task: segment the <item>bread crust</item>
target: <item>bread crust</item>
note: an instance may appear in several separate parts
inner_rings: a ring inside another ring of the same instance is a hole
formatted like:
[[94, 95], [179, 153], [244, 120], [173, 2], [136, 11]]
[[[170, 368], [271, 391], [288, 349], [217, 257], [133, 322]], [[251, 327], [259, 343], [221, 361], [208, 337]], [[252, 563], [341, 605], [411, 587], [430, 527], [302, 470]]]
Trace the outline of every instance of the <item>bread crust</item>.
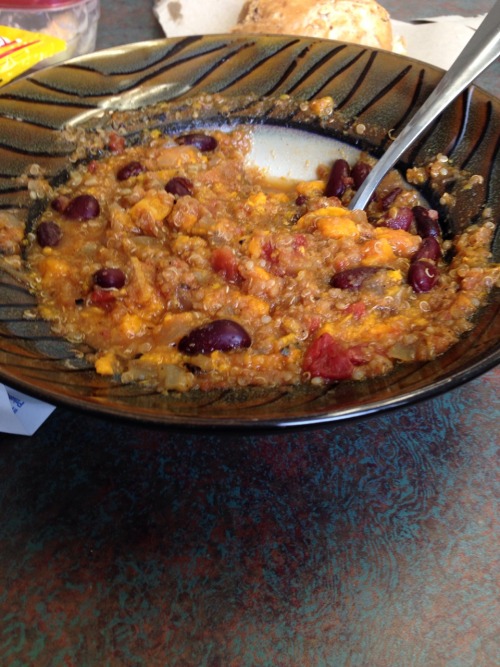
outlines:
[[240, 20], [233, 30], [237, 32], [277, 34], [288, 34], [317, 37], [362, 44], [388, 50], [393, 49], [393, 37], [389, 13], [374, 0], [249, 0], [243, 10]]

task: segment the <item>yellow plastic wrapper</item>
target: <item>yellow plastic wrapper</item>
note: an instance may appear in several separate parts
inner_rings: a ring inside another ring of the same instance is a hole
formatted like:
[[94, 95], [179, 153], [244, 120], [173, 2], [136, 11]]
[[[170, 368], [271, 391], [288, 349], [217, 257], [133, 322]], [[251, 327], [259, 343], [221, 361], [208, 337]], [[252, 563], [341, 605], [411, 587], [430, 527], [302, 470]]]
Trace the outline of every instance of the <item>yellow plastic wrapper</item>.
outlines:
[[41, 61], [66, 49], [66, 42], [62, 39], [41, 33], [36, 33], [6, 26], [0, 26], [0, 86], [4, 85], [16, 77], [25, 72]]

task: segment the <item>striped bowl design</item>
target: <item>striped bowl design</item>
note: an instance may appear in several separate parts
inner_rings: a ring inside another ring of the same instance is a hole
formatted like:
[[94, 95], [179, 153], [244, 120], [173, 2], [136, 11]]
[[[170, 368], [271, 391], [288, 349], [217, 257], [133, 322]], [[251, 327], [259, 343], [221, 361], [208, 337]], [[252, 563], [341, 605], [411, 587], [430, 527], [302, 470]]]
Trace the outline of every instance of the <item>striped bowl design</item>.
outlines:
[[[19, 210], [29, 223], [35, 214], [27, 187], [17, 179], [31, 163], [38, 163], [49, 177], [63, 173], [74, 147], [62, 128], [103, 124], [111, 111], [122, 110], [133, 119], [129, 132], [139, 132], [142, 123], [174, 124], [161, 114], [145, 119], [142, 108], [164, 102], [179, 110], [176, 123], [180, 126], [194, 125], [189, 113], [189, 99], [201, 94], [223, 94], [231, 104], [227, 115], [197, 118], [198, 125], [224, 121], [260, 123], [286, 128], [295, 127], [342, 140], [377, 156], [387, 147], [389, 129], [396, 134], [443, 76], [441, 70], [406, 57], [351, 44], [285, 36], [212, 35], [160, 40], [112, 48], [38, 72], [0, 90], [0, 208]], [[259, 428], [319, 425], [398, 407], [444, 392], [494, 367], [500, 359], [500, 301], [496, 292], [477, 318], [475, 329], [442, 357], [425, 364], [403, 365], [386, 377], [363, 383], [346, 383], [322, 389], [307, 387], [160, 395], [138, 385], [126, 385], [98, 376], [75, 352], [74, 346], [54, 336], [46, 322], [25, 318], [24, 313], [34, 305], [33, 297], [5, 271], [0, 271], [0, 379], [7, 384], [52, 403], [156, 425], [213, 428]], [[473, 87], [462, 94], [403, 158], [401, 165], [420, 164], [439, 153], [448, 155], [458, 167], [483, 176], [483, 183], [466, 196], [456, 190], [457, 205], [445, 213], [447, 232], [451, 235], [479, 217], [486, 206], [492, 208], [495, 220], [500, 221], [500, 101]], [[300, 112], [300, 100], [332, 95], [338, 112], [331, 124], [307, 124]], [[285, 113], [274, 101], [286, 95], [293, 101]], [[493, 245], [494, 261], [499, 261], [500, 245], [498, 232]], [[442, 192], [425, 192], [435, 207]], [[361, 123], [367, 130], [361, 135], [356, 129]]]

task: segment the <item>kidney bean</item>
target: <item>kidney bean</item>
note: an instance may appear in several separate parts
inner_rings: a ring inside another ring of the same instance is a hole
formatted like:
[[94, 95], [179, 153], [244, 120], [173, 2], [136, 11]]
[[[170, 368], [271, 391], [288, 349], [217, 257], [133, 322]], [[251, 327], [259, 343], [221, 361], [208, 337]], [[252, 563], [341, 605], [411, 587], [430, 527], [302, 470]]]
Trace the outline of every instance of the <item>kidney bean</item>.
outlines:
[[424, 238], [431, 236], [435, 237], [439, 237], [441, 233], [438, 220], [437, 212], [426, 208], [422, 206], [415, 206], [412, 210], [415, 218], [418, 234]]
[[128, 180], [130, 177], [136, 176], [145, 171], [145, 167], [138, 161], [134, 160], [126, 164], [119, 169], [116, 175], [118, 181]]
[[187, 178], [179, 176], [180, 177], [174, 177], [167, 182], [165, 189], [167, 192], [177, 196], [193, 195], [194, 190], [194, 186], [192, 182]]
[[408, 274], [408, 281], [415, 292], [422, 293], [430, 291], [436, 284], [439, 278], [439, 271], [437, 267], [429, 261], [423, 260], [419, 260], [411, 263]]
[[355, 189], [359, 189], [370, 172], [372, 167], [368, 164], [359, 160], [352, 168], [351, 172], [351, 176], [353, 180], [353, 185]]
[[347, 269], [334, 274], [330, 281], [330, 286], [335, 288], [344, 289], [359, 289], [364, 281], [375, 273], [379, 269], [376, 267], [356, 267], [351, 269]]
[[408, 232], [414, 219], [412, 209], [408, 207], [400, 207], [396, 212], [391, 218], [384, 220], [383, 225], [392, 229], [400, 229]]
[[392, 190], [380, 199], [380, 204], [383, 210], [388, 210], [395, 200], [398, 195], [402, 192], [402, 188], [397, 187]]
[[63, 213], [70, 201], [70, 198], [63, 195], [61, 195], [53, 199], [51, 203], [51, 208], [59, 213]]
[[39, 224], [36, 230], [36, 237], [38, 244], [42, 247], [54, 247], [58, 245], [62, 237], [62, 229], [54, 222], [50, 221], [46, 221]]
[[194, 329], [180, 340], [178, 344], [178, 348], [181, 352], [192, 355], [197, 354], [207, 354], [216, 350], [221, 351], [228, 351], [240, 348], [248, 348], [251, 344], [251, 338], [245, 329], [237, 323], [231, 320], [220, 319], [201, 326]]
[[413, 262], [424, 259], [429, 259], [433, 261], [437, 261], [442, 255], [441, 247], [437, 239], [432, 236], [424, 238], [420, 246], [412, 258]]
[[295, 205], [301, 207], [299, 206], [304, 206], [307, 202], [307, 196], [302, 194], [298, 195], [295, 201]]
[[333, 164], [331, 169], [324, 193], [326, 197], [341, 197], [344, 193], [348, 185], [352, 183], [350, 176], [350, 168], [348, 162], [343, 159], [337, 159]]
[[218, 143], [217, 139], [215, 137], [202, 133], [190, 133], [176, 138], [176, 143], [182, 145], [192, 145], [202, 152], [213, 151], [217, 147]]
[[100, 211], [99, 203], [93, 195], [83, 194], [77, 196], [70, 201], [63, 212], [64, 216], [73, 220], [83, 221], [95, 218], [99, 215]]
[[109, 289], [114, 288], [119, 289], [124, 286], [126, 279], [124, 272], [118, 268], [106, 267], [100, 269], [93, 274], [93, 282], [100, 287], [104, 289]]

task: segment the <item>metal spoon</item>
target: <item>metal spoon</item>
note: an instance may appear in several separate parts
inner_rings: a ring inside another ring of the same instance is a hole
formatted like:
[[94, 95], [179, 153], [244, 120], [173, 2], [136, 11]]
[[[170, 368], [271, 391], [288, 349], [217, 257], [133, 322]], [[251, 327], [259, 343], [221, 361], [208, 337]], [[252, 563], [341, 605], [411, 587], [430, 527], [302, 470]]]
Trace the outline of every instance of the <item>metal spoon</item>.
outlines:
[[425, 130], [432, 122], [474, 79], [500, 55], [500, 0], [496, 3], [486, 16], [473, 36], [422, 106], [418, 110], [371, 171], [349, 204], [350, 209], [363, 209], [368, 203], [374, 191], [384, 176], [393, 166], [405, 151]]

